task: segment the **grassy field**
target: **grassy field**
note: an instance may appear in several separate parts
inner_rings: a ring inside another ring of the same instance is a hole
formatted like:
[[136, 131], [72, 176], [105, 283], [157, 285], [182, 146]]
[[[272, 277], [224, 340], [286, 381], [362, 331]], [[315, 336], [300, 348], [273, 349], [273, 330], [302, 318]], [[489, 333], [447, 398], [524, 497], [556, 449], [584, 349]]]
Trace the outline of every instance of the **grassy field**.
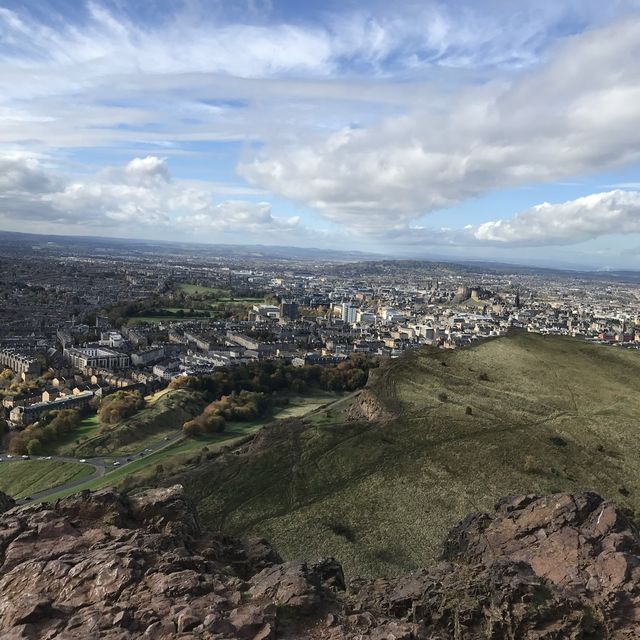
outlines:
[[127, 455], [141, 450], [150, 444], [175, 433], [182, 427], [183, 423], [198, 414], [204, 406], [204, 402], [197, 394], [184, 390], [174, 390], [159, 395], [143, 409], [121, 423], [115, 425], [103, 433], [97, 434], [74, 446], [70, 454], [79, 457], [86, 457], [112, 455]]
[[187, 283], [182, 283], [178, 285], [178, 290], [188, 295], [207, 295], [219, 297], [227, 297], [230, 295], [230, 291], [226, 289], [219, 289]]
[[274, 415], [274, 419], [284, 419], [294, 417], [300, 417], [318, 409], [326, 404], [334, 402], [340, 397], [338, 394], [330, 392], [319, 392], [314, 394], [303, 396], [292, 396], [289, 400], [289, 404], [277, 410]]
[[146, 323], [153, 324], [167, 322], [183, 322], [189, 318], [181, 318], [174, 316], [134, 316], [127, 319], [127, 324], [131, 325], [139, 323]]
[[39, 491], [73, 480], [78, 480], [93, 473], [93, 467], [79, 463], [39, 460], [28, 460], [26, 461], [5, 461], [0, 464], [0, 490], [16, 499], [31, 495]]
[[166, 387], [160, 390], [153, 394], [145, 397], [146, 406], [150, 406], [156, 403], [159, 399], [163, 397], [171, 391], [170, 387]]
[[220, 456], [170, 480], [185, 483], [207, 527], [237, 534], [266, 536], [286, 558], [339, 557], [350, 575], [394, 574], [426, 565], [438, 555], [443, 538], [450, 527], [471, 511], [491, 509], [496, 499], [508, 494], [595, 490], [633, 510], [640, 511], [640, 441], [637, 436], [640, 413], [640, 353], [563, 338], [521, 333], [488, 341], [469, 349], [451, 351], [417, 350], [382, 366], [370, 388], [354, 401], [366, 408], [381, 406], [390, 418], [383, 421], [345, 421], [339, 406], [262, 430], [245, 454]]

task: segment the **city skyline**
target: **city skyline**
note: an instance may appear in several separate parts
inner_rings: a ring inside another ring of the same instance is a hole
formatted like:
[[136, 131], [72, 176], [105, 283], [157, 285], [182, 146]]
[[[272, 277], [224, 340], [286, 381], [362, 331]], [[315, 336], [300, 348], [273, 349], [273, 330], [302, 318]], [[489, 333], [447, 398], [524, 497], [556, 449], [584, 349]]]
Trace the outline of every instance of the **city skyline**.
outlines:
[[640, 133], [640, 2], [522, 3], [515, 8], [503, 2], [412, 3], [308, 3], [183, 3], [15, 2], [0, 2], [0, 74], [6, 88], [0, 100], [0, 228], [11, 231], [235, 244], [281, 245], [358, 250], [397, 257], [468, 259], [555, 266], [640, 269]]

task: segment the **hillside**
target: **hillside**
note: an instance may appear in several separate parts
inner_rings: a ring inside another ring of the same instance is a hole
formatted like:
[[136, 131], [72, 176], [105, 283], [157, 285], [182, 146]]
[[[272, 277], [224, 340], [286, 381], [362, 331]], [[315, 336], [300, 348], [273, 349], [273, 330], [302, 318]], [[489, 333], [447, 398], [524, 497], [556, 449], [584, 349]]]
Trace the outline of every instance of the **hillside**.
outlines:
[[184, 422], [192, 418], [202, 410], [204, 402], [198, 394], [184, 390], [174, 390], [163, 395], [132, 416], [87, 439], [81, 441], [78, 445], [69, 447], [71, 451], [65, 451], [79, 457], [90, 457], [117, 453], [126, 454], [140, 450], [148, 440], [152, 441], [168, 435], [174, 435], [182, 426]]
[[637, 437], [640, 413], [640, 353], [593, 345], [570, 339], [517, 333], [463, 350], [451, 351], [417, 350], [385, 365], [348, 409], [283, 422], [264, 430], [240, 452], [219, 456], [167, 481], [184, 483], [208, 528], [237, 534], [266, 536], [286, 558], [340, 557], [349, 575], [393, 575], [431, 563], [447, 530], [469, 511], [489, 510], [498, 498], [507, 494], [594, 490], [634, 510], [640, 510], [640, 443]]

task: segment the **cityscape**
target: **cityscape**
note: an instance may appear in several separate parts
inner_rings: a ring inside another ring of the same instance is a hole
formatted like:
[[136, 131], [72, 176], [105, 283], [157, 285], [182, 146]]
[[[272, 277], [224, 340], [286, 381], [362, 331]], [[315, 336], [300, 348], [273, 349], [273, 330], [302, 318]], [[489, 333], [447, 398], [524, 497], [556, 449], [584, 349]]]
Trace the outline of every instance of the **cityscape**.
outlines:
[[640, 349], [640, 277], [634, 274], [547, 271], [521, 267], [411, 261], [280, 258], [263, 255], [228, 257], [158, 245], [132, 250], [96, 240], [79, 249], [72, 239], [29, 238], [17, 242], [14, 236], [2, 256], [0, 362], [3, 368], [2, 403], [11, 429], [26, 426], [48, 411], [69, 407], [85, 408], [93, 396], [101, 397], [123, 387], [153, 393], [179, 377], [210, 374], [217, 369], [253, 361], [276, 360], [299, 366], [307, 364], [336, 365], [355, 352], [383, 358], [397, 358], [406, 350], [427, 346], [443, 349], [462, 348], [515, 330], [571, 337], [616, 348]]
[[0, 0], [0, 640], [640, 640], [640, 0], [367, 0]]

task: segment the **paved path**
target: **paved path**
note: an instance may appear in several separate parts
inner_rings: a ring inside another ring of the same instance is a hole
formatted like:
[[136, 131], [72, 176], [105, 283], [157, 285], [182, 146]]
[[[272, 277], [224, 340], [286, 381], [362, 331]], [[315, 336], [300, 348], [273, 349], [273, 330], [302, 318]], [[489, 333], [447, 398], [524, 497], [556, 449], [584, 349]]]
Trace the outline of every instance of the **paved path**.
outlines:
[[10, 456], [4, 453], [0, 454], [0, 462], [5, 461], [47, 460], [83, 464], [93, 467], [94, 471], [91, 475], [64, 483], [33, 494], [27, 498], [16, 500], [17, 504], [23, 504], [36, 499], [40, 499], [83, 484], [94, 479], [104, 476], [108, 469], [119, 468], [159, 450], [184, 438], [182, 432], [178, 432], [133, 454], [104, 456], [81, 459], [69, 456], [43, 456], [31, 457], [26, 459], [21, 456]]

